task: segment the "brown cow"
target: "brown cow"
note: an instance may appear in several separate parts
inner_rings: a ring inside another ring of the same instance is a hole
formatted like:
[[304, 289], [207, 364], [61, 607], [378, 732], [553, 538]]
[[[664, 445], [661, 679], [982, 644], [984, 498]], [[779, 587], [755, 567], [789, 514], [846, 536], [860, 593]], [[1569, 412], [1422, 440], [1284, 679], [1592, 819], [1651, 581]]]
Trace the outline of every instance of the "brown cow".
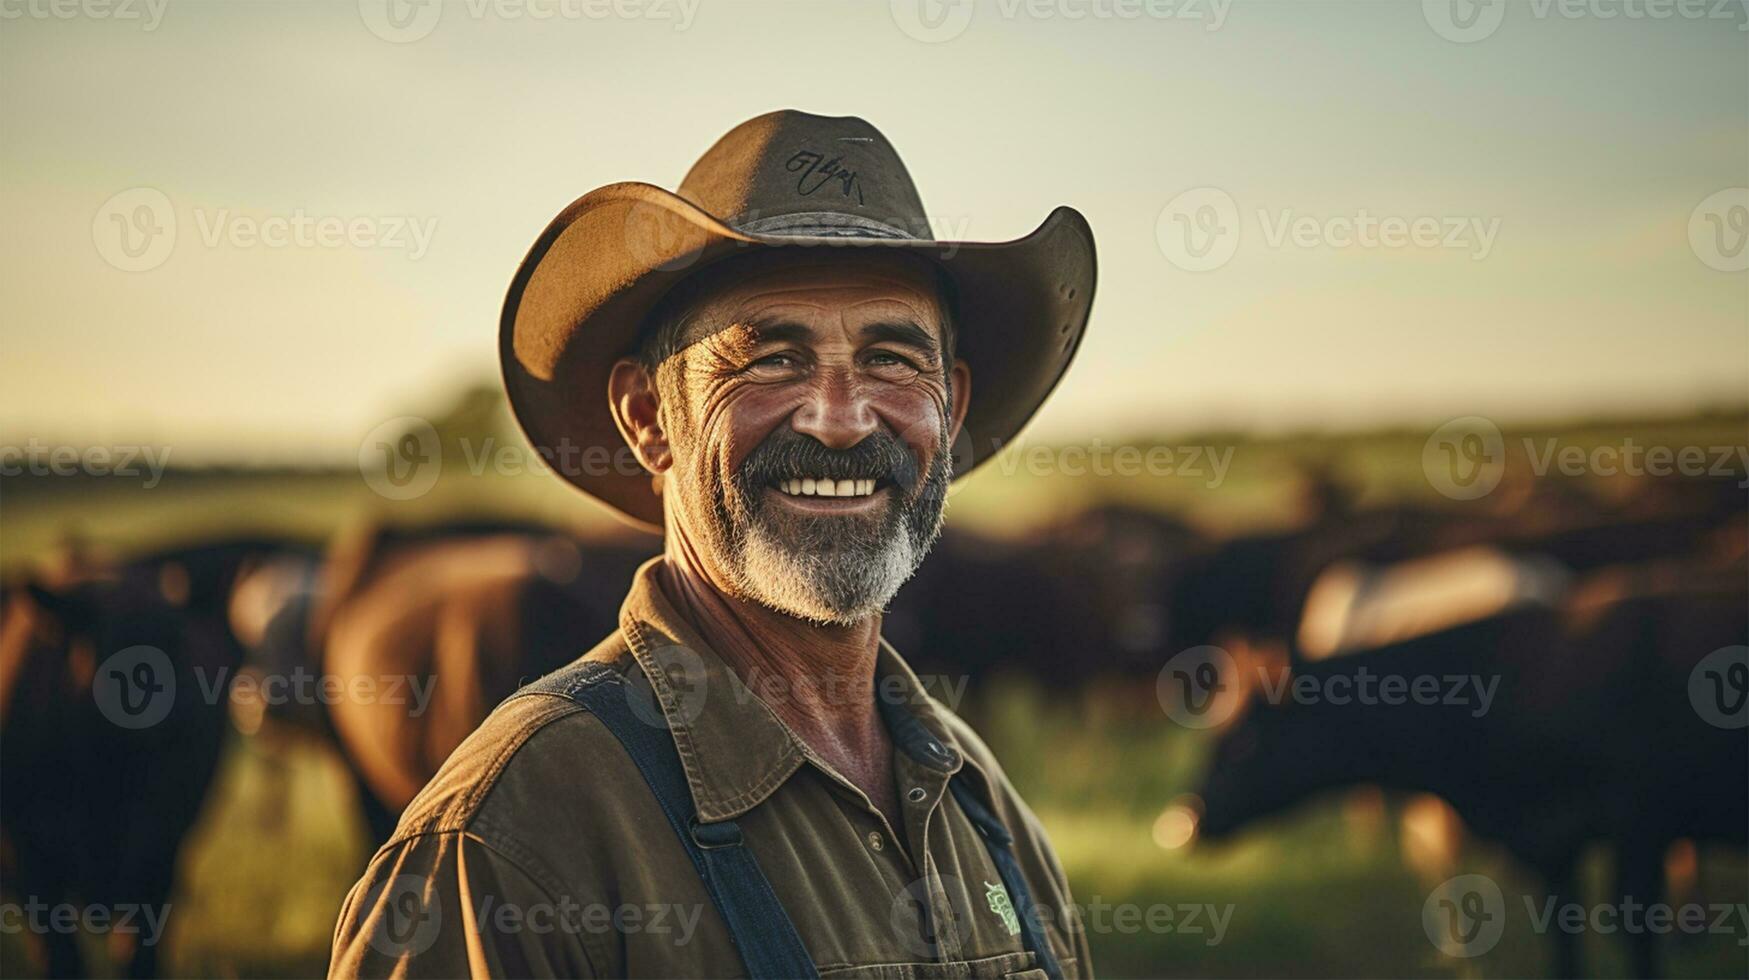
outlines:
[[401, 810], [455, 748], [501, 700], [524, 684], [572, 660], [616, 626], [619, 603], [637, 565], [654, 547], [640, 543], [582, 543], [560, 532], [526, 525], [474, 524], [407, 531], [371, 527], [343, 535], [332, 548], [323, 572], [323, 592], [311, 633], [328, 693], [322, 694], [342, 754], [355, 775], [367, 822], [378, 844], [387, 839]]

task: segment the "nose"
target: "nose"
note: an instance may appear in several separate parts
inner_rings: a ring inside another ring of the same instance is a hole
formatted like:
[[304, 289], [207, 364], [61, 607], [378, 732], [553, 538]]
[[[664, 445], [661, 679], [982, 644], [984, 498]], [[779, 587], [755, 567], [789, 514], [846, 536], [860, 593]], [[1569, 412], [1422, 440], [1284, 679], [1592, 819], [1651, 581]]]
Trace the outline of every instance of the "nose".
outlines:
[[812, 384], [805, 403], [792, 416], [792, 427], [795, 431], [811, 436], [831, 449], [847, 449], [857, 444], [876, 430], [879, 422], [865, 394], [847, 371], [822, 372]]

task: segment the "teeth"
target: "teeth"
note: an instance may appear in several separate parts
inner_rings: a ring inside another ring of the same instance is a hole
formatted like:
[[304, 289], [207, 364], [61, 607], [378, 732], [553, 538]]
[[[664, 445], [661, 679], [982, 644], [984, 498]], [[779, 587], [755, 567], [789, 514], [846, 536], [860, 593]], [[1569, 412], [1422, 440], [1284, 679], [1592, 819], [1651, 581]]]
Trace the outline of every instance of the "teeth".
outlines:
[[800, 496], [841, 497], [853, 497], [870, 495], [875, 491], [876, 479], [845, 479], [837, 480], [821, 478], [801, 478], [779, 481], [778, 488], [787, 494]]

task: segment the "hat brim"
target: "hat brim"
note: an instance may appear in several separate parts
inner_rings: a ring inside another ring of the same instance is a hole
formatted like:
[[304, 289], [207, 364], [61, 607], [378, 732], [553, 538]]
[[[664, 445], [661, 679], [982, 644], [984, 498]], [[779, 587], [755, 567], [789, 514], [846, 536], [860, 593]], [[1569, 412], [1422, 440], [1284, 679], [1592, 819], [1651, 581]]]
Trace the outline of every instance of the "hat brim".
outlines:
[[1085, 218], [1071, 207], [1057, 207], [1034, 232], [1013, 241], [994, 243], [904, 239], [775, 237], [741, 232], [666, 189], [629, 181], [597, 189], [568, 205], [545, 229], [521, 264], [509, 288], [500, 323], [500, 355], [504, 382], [515, 417], [533, 447], [554, 471], [640, 528], [660, 531], [664, 512], [650, 475], [637, 466], [613, 419], [606, 390], [611, 365], [632, 352], [644, 317], [674, 284], [714, 262], [754, 249], [877, 248], [912, 252], [935, 262], [953, 282], [958, 296], [957, 355], [972, 369], [971, 402], [953, 452], [955, 477], [964, 476], [1015, 438], [1065, 373], [1085, 334], [1096, 278], [1094, 239]]

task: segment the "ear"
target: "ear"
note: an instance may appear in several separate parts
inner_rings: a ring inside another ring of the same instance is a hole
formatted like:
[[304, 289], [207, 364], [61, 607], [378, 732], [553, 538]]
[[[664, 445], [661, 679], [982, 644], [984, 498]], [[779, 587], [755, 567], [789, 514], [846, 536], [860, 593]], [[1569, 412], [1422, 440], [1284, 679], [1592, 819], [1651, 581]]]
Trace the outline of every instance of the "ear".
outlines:
[[956, 360], [950, 372], [952, 401], [951, 410], [951, 423], [948, 439], [950, 446], [957, 437], [963, 425], [969, 404], [971, 389], [971, 374], [969, 365], [963, 360]]
[[651, 372], [635, 359], [623, 358], [615, 363], [610, 374], [608, 392], [611, 410], [620, 433], [643, 467], [653, 474], [663, 474], [672, 464], [672, 455], [666, 435], [660, 424], [660, 398]]

